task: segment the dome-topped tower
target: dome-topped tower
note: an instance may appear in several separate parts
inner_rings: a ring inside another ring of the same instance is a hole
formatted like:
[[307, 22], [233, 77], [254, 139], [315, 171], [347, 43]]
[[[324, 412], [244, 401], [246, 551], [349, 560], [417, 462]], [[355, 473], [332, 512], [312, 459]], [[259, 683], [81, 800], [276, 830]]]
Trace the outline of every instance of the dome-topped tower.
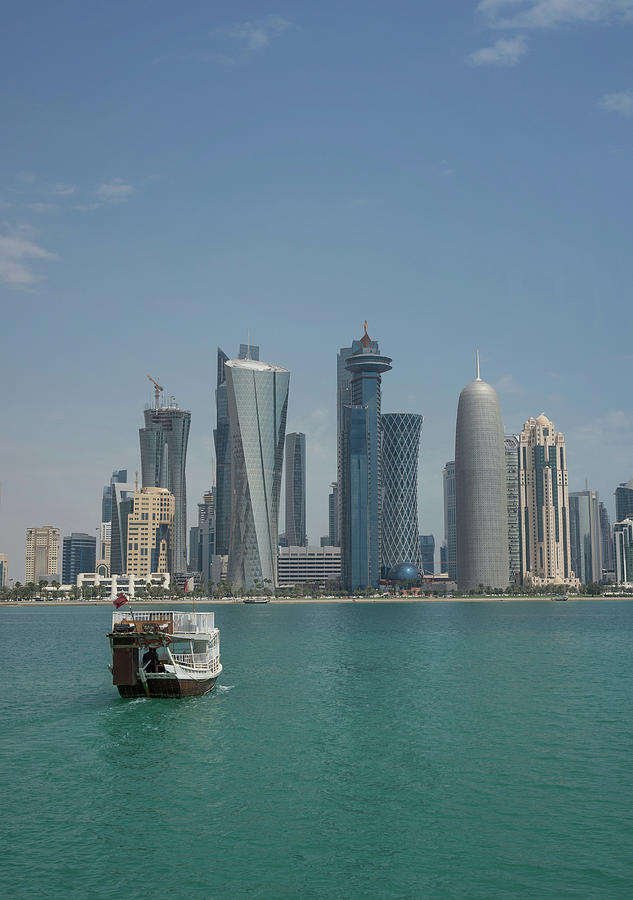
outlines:
[[476, 590], [480, 586], [505, 589], [509, 582], [506, 469], [503, 428], [499, 398], [494, 388], [480, 378], [478, 353], [476, 378], [461, 391], [458, 405], [455, 450], [456, 529], [457, 577], [460, 590]]

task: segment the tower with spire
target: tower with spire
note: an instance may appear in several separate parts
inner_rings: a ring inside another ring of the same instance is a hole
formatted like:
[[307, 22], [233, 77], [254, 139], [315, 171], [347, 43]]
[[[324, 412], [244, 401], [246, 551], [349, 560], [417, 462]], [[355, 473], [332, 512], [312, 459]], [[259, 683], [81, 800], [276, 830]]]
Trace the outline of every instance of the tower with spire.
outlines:
[[341, 463], [339, 494], [341, 509], [341, 552], [344, 586], [349, 591], [369, 587], [377, 587], [380, 579], [381, 467], [382, 450], [381, 433], [381, 375], [391, 369], [391, 358], [381, 355], [378, 343], [369, 338], [366, 319], [361, 339], [352, 341], [351, 354], [345, 359], [345, 367], [350, 376], [349, 401], [342, 408]]
[[456, 562], [458, 585], [462, 591], [477, 590], [480, 586], [505, 589], [509, 582], [509, 572], [506, 470], [504, 436], [499, 398], [494, 388], [481, 379], [479, 355], [477, 350], [475, 379], [462, 390], [459, 398], [456, 428], [455, 453], [456, 529]]

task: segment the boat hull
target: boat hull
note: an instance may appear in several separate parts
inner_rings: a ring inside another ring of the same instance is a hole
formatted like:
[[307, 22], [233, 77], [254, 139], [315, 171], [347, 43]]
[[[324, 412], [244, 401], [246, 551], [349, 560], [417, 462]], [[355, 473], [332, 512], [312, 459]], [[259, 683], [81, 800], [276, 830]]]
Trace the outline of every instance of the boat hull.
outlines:
[[120, 696], [126, 698], [144, 697], [157, 698], [178, 698], [192, 696], [200, 696], [212, 691], [218, 676], [206, 679], [183, 679], [168, 677], [154, 677], [147, 675], [146, 686], [140, 681], [136, 684], [118, 684], [117, 686]]

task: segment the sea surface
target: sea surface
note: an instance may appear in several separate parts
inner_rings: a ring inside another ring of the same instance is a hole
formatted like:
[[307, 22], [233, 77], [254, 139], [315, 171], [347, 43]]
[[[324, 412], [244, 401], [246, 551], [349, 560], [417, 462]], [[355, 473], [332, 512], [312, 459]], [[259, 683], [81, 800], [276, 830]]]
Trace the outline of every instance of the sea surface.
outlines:
[[0, 610], [2, 685], [1, 845], [0, 891], [7, 898], [368, 898], [633, 898], [633, 603], [624, 601], [567, 602], [205, 606], [216, 611], [224, 670], [212, 694], [185, 700], [121, 700], [108, 673], [110, 609], [104, 607], [4, 608]]

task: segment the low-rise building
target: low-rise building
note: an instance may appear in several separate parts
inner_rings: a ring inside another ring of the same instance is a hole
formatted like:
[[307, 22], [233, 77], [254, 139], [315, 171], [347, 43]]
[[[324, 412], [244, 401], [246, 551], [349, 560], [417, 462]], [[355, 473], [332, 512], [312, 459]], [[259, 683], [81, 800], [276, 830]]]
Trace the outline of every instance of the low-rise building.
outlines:
[[292, 546], [290, 547], [280, 547], [278, 553], [278, 583], [279, 587], [291, 586], [299, 583], [314, 582], [320, 585], [340, 580], [341, 574], [341, 548], [332, 546], [318, 547], [306, 547]]

